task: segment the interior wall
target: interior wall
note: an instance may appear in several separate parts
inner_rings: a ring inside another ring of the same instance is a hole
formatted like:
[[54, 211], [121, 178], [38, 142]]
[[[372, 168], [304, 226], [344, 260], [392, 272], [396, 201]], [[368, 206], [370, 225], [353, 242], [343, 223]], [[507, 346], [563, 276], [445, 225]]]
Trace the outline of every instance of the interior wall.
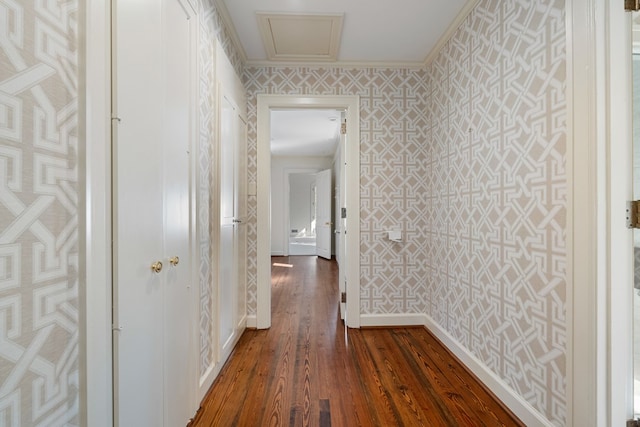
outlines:
[[430, 125], [428, 165], [428, 229], [428, 315], [536, 409], [557, 425], [566, 425], [566, 324], [567, 201], [566, 142], [567, 135], [565, 2], [561, 0], [527, 2], [482, 0], [428, 68]]
[[78, 1], [70, 0], [62, 4], [55, 2], [1, 2], [0, 9], [4, 24], [0, 26], [0, 93], [2, 106], [0, 112], [0, 421], [7, 425], [79, 425], [80, 394], [79, 351], [79, 255], [78, 250], [79, 222], [78, 151], [83, 142], [78, 135], [78, 93], [80, 78], [78, 63]]
[[[285, 211], [285, 207], [286, 201], [284, 192], [286, 175], [284, 171], [291, 170], [311, 170], [317, 172], [322, 170], [331, 168], [332, 162], [332, 157], [305, 157], [283, 156], [272, 156], [271, 161], [271, 207], [272, 211], [271, 220], [271, 253], [274, 255], [283, 255], [287, 241], [286, 236], [288, 236]], [[254, 217], [249, 220], [255, 222], [255, 204], [252, 210]], [[254, 314], [255, 312], [255, 293], [253, 297], [254, 305], [252, 308]], [[255, 281], [253, 283], [254, 291], [256, 286]], [[255, 239], [255, 233], [253, 237]]]
[[[565, 8], [563, 0], [528, 2], [482, 0], [427, 70], [369, 68], [295, 67], [245, 67], [244, 78], [248, 93], [250, 182], [256, 178], [256, 100], [258, 94], [319, 95], [359, 95], [361, 99], [361, 214], [361, 314], [426, 313], [540, 413], [560, 426], [566, 418], [566, 212], [567, 206], [565, 65], [566, 57]], [[402, 229], [405, 242], [396, 246], [385, 239], [385, 229]], [[255, 312], [255, 267], [249, 281], [250, 310]], [[255, 258], [255, 232], [250, 233], [250, 257]], [[250, 223], [256, 224], [254, 201]]]
[[[248, 98], [248, 127], [249, 181], [256, 181], [256, 147], [257, 94], [359, 95], [361, 99], [360, 111], [361, 153], [360, 185], [361, 209], [360, 219], [361, 225], [360, 245], [361, 249], [361, 313], [366, 314], [405, 313], [425, 313], [426, 307], [426, 204], [424, 176], [426, 175], [427, 149], [425, 142], [428, 132], [426, 70], [375, 68], [349, 69], [326, 67], [279, 67], [246, 67], [244, 77]], [[249, 264], [249, 310], [254, 313], [256, 308], [256, 267]], [[394, 228], [403, 230], [407, 241], [399, 246], [386, 239], [385, 231]], [[249, 259], [256, 259], [256, 228], [251, 226], [249, 236]], [[249, 199], [250, 223], [256, 224], [256, 201]]]
[[289, 174], [290, 181], [289, 202], [289, 220], [290, 226], [287, 231], [293, 233], [294, 228], [299, 233], [304, 233], [311, 236], [312, 230], [312, 222], [315, 217], [315, 211], [312, 216], [312, 209], [315, 210], [315, 206], [312, 202], [313, 195], [311, 187], [315, 187], [316, 179], [314, 174]]
[[217, 171], [212, 169], [214, 150], [216, 114], [215, 54], [214, 45], [218, 42], [225, 52], [236, 71], [240, 76], [243, 65], [227, 31], [223, 25], [213, 0], [198, 0], [199, 34], [199, 55], [198, 59], [199, 77], [199, 116], [198, 120], [199, 130], [198, 140], [197, 183], [198, 204], [197, 208], [199, 264], [200, 304], [200, 376], [205, 375], [207, 369], [216, 362], [215, 357], [214, 315], [213, 310], [215, 298], [212, 288], [217, 270], [215, 264], [217, 259], [213, 244], [214, 231], [219, 225], [213, 223], [212, 205], [214, 188], [214, 181]]

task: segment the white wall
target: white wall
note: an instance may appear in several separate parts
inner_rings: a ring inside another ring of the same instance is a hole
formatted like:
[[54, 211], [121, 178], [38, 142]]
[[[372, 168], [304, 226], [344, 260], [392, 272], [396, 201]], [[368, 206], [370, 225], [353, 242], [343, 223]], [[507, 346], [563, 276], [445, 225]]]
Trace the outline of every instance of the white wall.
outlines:
[[286, 172], [317, 172], [321, 170], [332, 168], [333, 157], [295, 157], [273, 156], [271, 160], [271, 255], [283, 255], [288, 234], [285, 211], [286, 200], [285, 196], [286, 178]]
[[311, 234], [312, 230], [312, 222], [315, 217], [315, 213], [311, 212], [314, 208], [312, 201], [313, 196], [312, 189], [316, 183], [316, 174], [289, 174], [289, 191], [290, 197], [289, 214], [289, 228], [285, 229], [292, 233], [294, 229], [299, 233], [305, 230], [307, 235]]

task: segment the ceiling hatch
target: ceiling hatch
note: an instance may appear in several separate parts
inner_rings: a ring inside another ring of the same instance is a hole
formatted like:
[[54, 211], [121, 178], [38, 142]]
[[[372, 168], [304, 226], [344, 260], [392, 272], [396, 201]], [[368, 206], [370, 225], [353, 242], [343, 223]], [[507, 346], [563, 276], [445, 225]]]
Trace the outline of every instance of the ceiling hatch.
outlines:
[[258, 12], [257, 15], [261, 34], [269, 60], [276, 61], [336, 61], [340, 42], [343, 18], [343, 14], [322, 15], [318, 14], [279, 14]]

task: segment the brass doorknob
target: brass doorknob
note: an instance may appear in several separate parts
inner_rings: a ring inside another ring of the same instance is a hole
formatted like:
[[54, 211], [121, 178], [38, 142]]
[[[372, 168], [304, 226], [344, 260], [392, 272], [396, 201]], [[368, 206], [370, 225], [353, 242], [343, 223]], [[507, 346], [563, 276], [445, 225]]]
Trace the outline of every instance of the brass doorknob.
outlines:
[[177, 266], [179, 263], [179, 258], [178, 256], [174, 256], [169, 259], [170, 264], [173, 266]]
[[151, 270], [156, 273], [160, 273], [162, 270], [163, 265], [162, 262], [158, 261], [155, 261], [151, 266]]

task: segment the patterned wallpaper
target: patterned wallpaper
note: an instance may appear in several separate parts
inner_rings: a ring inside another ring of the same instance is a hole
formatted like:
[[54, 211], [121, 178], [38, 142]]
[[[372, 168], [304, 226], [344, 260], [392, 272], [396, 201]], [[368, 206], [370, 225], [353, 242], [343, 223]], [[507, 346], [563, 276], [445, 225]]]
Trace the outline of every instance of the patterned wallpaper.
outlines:
[[[426, 313], [549, 420], [562, 426], [566, 417], [566, 183], [565, 16], [563, 0], [539, 0], [532, 2], [482, 0], [426, 70], [388, 69], [351, 69], [323, 67], [246, 67], [244, 77], [249, 97], [249, 181], [256, 181], [256, 100], [258, 94], [358, 94], [361, 98], [361, 239], [361, 310], [362, 314]], [[256, 266], [249, 263], [249, 312], [256, 313]], [[385, 229], [402, 229], [406, 242], [397, 245], [383, 238]], [[255, 225], [249, 229], [249, 260], [257, 258]], [[250, 224], [256, 223], [255, 200], [249, 200]]]
[[[361, 167], [361, 310], [363, 314], [382, 313], [424, 313], [426, 309], [426, 224], [426, 184], [428, 147], [425, 143], [429, 132], [427, 79], [425, 70], [391, 69], [353, 69], [310, 67], [270, 67], [266, 68], [246, 68], [244, 79], [248, 95], [249, 181], [256, 181], [256, 146], [257, 94], [272, 94], [360, 95]], [[256, 313], [256, 275], [255, 264], [249, 264], [249, 312]], [[402, 244], [392, 243], [386, 237], [385, 230], [402, 229], [407, 241]], [[257, 255], [255, 226], [249, 228], [249, 260], [255, 260]], [[256, 223], [256, 199], [249, 199], [250, 224]]]
[[78, 79], [78, 0], [47, 2], [20, 2], [0, 0], [0, 425], [12, 426], [51, 425], [79, 425], [78, 308]]
[[564, 425], [566, 413], [566, 217], [567, 213], [565, 64], [566, 48], [564, 0], [550, 0], [528, 2], [483, 0], [474, 10], [429, 68], [431, 95], [431, 189], [429, 196], [428, 314], [544, 415], [559, 425]]
[[199, 102], [198, 167], [198, 196], [199, 202], [197, 207], [199, 263], [200, 303], [201, 314], [200, 321], [200, 376], [204, 375], [209, 367], [216, 362], [215, 354], [214, 307], [216, 302], [212, 287], [214, 283], [215, 265], [215, 250], [212, 246], [212, 238], [214, 230], [213, 213], [210, 209], [216, 171], [212, 170], [213, 148], [216, 133], [215, 124], [215, 59], [214, 50], [217, 39], [240, 76], [243, 65], [240, 57], [223, 25], [213, 0], [200, 0], [198, 4], [199, 32], [199, 53], [198, 57], [199, 79]]

